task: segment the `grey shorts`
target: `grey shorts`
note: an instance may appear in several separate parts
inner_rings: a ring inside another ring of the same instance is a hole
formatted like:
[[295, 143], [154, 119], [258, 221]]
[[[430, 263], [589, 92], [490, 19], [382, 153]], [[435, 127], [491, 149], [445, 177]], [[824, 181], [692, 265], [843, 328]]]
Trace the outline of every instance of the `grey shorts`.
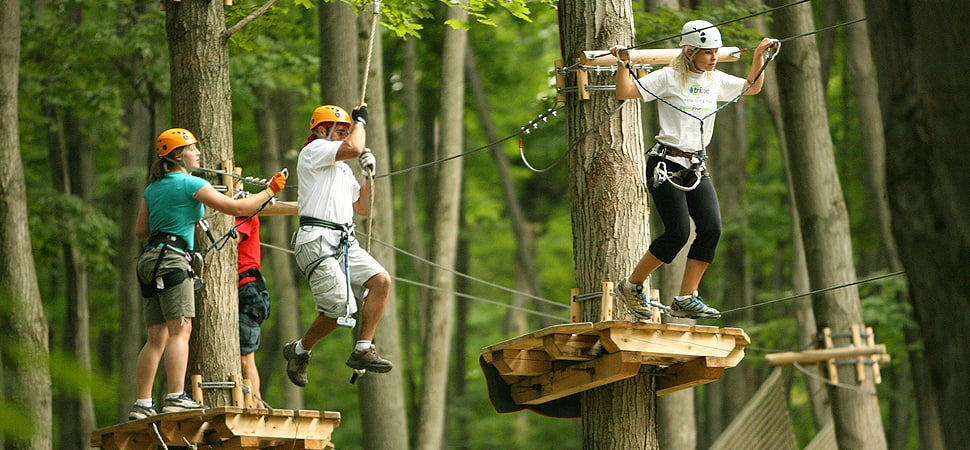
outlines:
[[270, 296], [264, 283], [253, 281], [245, 284], [239, 288], [239, 310], [240, 354], [247, 354], [252, 353], [259, 349], [261, 338], [261, 323], [270, 315]]
[[[344, 269], [344, 258], [327, 257], [310, 273], [306, 272], [307, 268], [320, 258], [334, 254], [336, 250], [331, 247], [321, 238], [295, 246], [296, 262], [307, 277], [314, 299], [316, 311], [330, 318], [338, 318], [346, 315], [355, 313], [357, 309], [356, 301], [348, 302], [347, 279]], [[363, 284], [378, 273], [387, 273], [386, 269], [354, 241], [349, 248], [349, 268], [352, 296], [363, 299], [366, 295]]]
[[[185, 318], [194, 318], [195, 314], [194, 281], [191, 277], [186, 279], [176, 286], [167, 287], [157, 295], [145, 299], [144, 315], [147, 326], [163, 323], [169, 320]], [[191, 266], [185, 256], [173, 250], [165, 250], [156, 272], [155, 272], [156, 262], [161, 251], [157, 247], [145, 252], [139, 257], [136, 268], [139, 280], [152, 280], [153, 271], [157, 277], [173, 271], [186, 270]]]

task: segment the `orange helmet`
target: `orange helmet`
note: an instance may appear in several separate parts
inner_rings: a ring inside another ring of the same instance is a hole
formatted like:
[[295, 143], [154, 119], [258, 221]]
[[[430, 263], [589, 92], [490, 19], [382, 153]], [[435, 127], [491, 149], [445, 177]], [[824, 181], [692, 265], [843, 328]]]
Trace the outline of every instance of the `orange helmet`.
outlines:
[[311, 115], [310, 128], [311, 131], [318, 125], [322, 123], [332, 122], [333, 123], [345, 123], [349, 125], [352, 125], [349, 114], [343, 109], [337, 106], [331, 105], [325, 105], [316, 108]]
[[158, 138], [158, 153], [160, 157], [166, 156], [176, 149], [185, 146], [193, 144], [198, 142], [195, 136], [189, 131], [183, 128], [171, 128], [161, 133]]

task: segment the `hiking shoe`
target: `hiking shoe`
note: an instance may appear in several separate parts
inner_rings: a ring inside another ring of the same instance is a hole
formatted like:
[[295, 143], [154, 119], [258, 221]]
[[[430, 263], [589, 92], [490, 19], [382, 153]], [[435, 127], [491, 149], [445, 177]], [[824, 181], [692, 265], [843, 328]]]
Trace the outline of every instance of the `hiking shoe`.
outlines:
[[719, 311], [706, 305], [696, 291], [691, 296], [682, 296], [674, 297], [674, 301], [670, 308], [669, 314], [676, 317], [695, 319], [699, 318], [714, 319], [720, 318], [721, 314]]
[[371, 370], [380, 373], [385, 373], [390, 371], [393, 367], [391, 362], [381, 357], [377, 352], [375, 346], [371, 346], [367, 349], [362, 351], [355, 350], [350, 356], [346, 363], [350, 367], [356, 370]]
[[162, 409], [163, 413], [177, 412], [209, 409], [209, 407], [197, 402], [188, 396], [185, 392], [176, 397], [166, 397], [164, 401], [164, 405]]
[[128, 420], [136, 420], [143, 419], [148, 417], [157, 415], [157, 412], [154, 408], [154, 406], [142, 406], [136, 403], [135, 403], [130, 411], [128, 416]]
[[286, 372], [290, 381], [299, 387], [303, 387], [307, 385], [308, 381], [306, 372], [310, 356], [309, 352], [301, 355], [295, 351], [296, 341], [283, 346], [283, 355], [287, 362]]
[[652, 319], [652, 312], [648, 306], [648, 302], [644, 292], [642, 284], [632, 284], [626, 278], [616, 283], [614, 290], [614, 294], [622, 300], [627, 309], [639, 319]]

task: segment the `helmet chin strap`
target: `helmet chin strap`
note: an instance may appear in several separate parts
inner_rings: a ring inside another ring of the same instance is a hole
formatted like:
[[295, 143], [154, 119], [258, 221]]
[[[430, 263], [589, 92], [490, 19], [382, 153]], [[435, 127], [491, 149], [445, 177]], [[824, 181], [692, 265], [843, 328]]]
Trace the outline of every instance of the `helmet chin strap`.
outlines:
[[163, 160], [179, 165], [183, 168], [188, 172], [190, 173], [193, 171], [187, 167], [184, 162], [184, 160], [176, 160], [166, 155], [162, 157]]

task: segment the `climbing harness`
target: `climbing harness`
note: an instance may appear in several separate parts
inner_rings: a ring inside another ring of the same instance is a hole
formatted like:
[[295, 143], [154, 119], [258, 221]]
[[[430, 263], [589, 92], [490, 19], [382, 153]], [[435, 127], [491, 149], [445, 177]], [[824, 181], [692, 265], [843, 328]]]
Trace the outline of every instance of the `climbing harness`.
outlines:
[[[159, 253], [156, 260], [149, 280], [143, 280], [139, 277], [142, 296], [147, 298], [156, 296], [166, 289], [179, 285], [186, 279], [192, 278], [197, 291], [203, 287], [202, 280], [193, 269], [193, 261], [197, 256], [200, 261], [202, 259], [197, 254], [193, 254], [186, 241], [180, 237], [172, 234], [161, 232], [155, 232], [149, 239], [148, 245], [144, 248], [143, 253], [157, 249]], [[168, 251], [174, 252], [184, 257], [190, 264], [189, 269], [173, 271], [160, 275], [158, 273], [163, 258]]]
[[[661, 143], [656, 143], [647, 153], [651, 155], [657, 155], [662, 160], [654, 167], [652, 179], [652, 186], [656, 188], [667, 182], [677, 189], [683, 191], [692, 191], [699, 185], [703, 177], [709, 175], [706, 169], [705, 159], [700, 154], [691, 152], [685, 152], [675, 148], [667, 146]], [[684, 169], [672, 172], [667, 169], [667, 156], [687, 158], [690, 162], [690, 166]], [[693, 177], [693, 182], [689, 185], [681, 184], [690, 177]]]
[[[299, 227], [320, 227], [340, 232], [340, 239], [333, 253], [320, 256], [301, 269], [308, 280], [314, 271], [325, 261], [330, 258], [343, 258], [346, 290], [346, 302], [345, 315], [337, 319], [337, 325], [354, 329], [356, 321], [352, 316], [349, 302], [354, 301], [351, 290], [351, 284], [349, 266], [349, 253], [350, 241], [354, 234], [354, 223], [341, 224], [308, 216], [300, 216]], [[294, 232], [294, 240], [296, 235]]]

